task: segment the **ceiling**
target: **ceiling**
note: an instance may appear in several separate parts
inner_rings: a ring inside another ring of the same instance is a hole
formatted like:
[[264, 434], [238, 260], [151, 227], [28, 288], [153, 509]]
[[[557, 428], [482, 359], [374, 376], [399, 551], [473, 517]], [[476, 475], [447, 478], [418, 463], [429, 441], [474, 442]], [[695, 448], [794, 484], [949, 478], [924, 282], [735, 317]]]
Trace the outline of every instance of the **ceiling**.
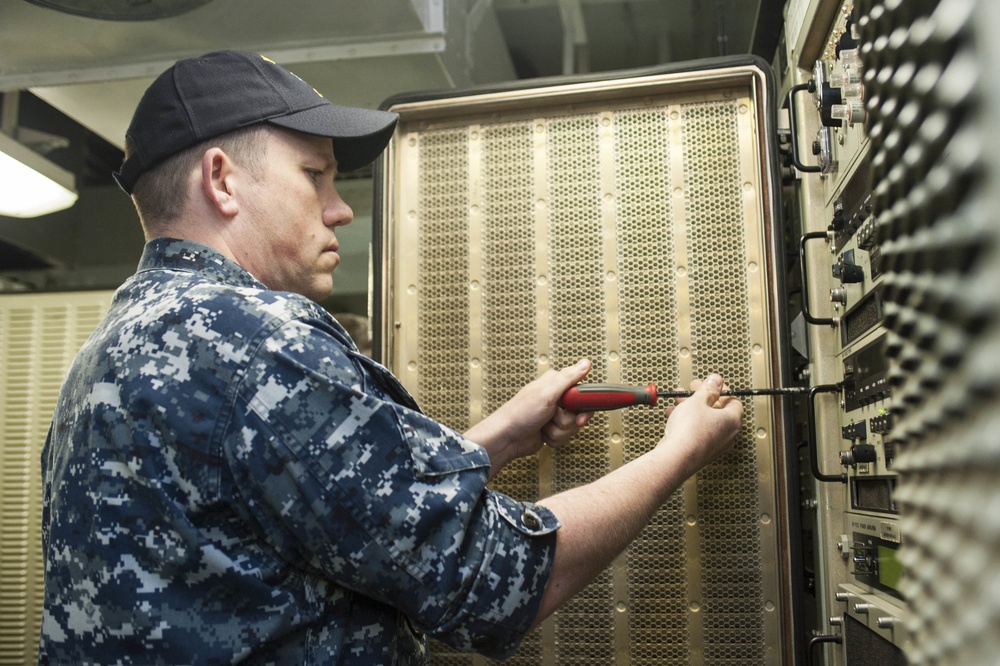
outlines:
[[[0, 219], [0, 289], [112, 288], [132, 271], [143, 241], [129, 200], [116, 190], [109, 175], [120, 161], [120, 148], [133, 108], [149, 82], [175, 60], [226, 47], [262, 52], [295, 72], [336, 103], [374, 108], [396, 94], [420, 90], [453, 89], [536, 77], [627, 69], [727, 54], [754, 52], [770, 60], [777, 41], [783, 2], [776, 0], [297, 0], [5, 0], [0, 3], [0, 86], [7, 108], [17, 108], [17, 128], [46, 132], [67, 140], [35, 147], [77, 175], [80, 201], [70, 210], [31, 220]], [[354, 256], [344, 255], [335, 308], [359, 310], [365, 299], [371, 199], [370, 182], [363, 177], [347, 187], [354, 195], [355, 223], [343, 230], [342, 247], [354, 247]], [[49, 268], [15, 260], [25, 256]]]

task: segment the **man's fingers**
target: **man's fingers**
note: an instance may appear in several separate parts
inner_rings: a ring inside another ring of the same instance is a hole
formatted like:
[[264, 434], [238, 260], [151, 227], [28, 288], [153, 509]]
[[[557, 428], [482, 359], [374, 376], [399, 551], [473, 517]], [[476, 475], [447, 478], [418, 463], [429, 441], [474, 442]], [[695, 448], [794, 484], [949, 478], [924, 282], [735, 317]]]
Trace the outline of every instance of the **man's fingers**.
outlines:
[[551, 448], [559, 448], [571, 440], [591, 418], [593, 413], [589, 412], [576, 413], [558, 407], [552, 420], [541, 429], [542, 438]]
[[573, 428], [575, 424], [577, 413], [565, 409], [561, 407], [557, 407], [553, 416], [548, 426], [555, 427], [556, 429], [565, 430]]

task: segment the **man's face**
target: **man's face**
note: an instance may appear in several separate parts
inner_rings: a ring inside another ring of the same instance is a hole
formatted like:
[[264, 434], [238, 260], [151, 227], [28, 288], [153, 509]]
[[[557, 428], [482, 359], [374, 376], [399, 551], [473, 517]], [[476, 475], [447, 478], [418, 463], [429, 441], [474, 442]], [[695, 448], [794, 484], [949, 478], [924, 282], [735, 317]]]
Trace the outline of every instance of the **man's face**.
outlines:
[[247, 214], [247, 225], [244, 229], [243, 246], [237, 249], [240, 264], [271, 289], [295, 292], [317, 301], [329, 296], [332, 289], [332, 273], [340, 260], [335, 228], [352, 222], [353, 211], [340, 197], [335, 187], [336, 163], [330, 139], [286, 130], [274, 130], [267, 135], [264, 165], [258, 178], [249, 183], [244, 180], [249, 196], [241, 198], [241, 211]]

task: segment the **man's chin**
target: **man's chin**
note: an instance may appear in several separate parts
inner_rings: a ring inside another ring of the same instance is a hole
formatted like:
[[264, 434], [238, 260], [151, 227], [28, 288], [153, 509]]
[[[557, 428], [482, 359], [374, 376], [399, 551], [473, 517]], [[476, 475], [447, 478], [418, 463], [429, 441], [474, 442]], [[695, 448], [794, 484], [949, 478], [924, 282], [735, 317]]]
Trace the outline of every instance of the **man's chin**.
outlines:
[[334, 290], [332, 276], [327, 284], [319, 284], [313, 285], [313, 288], [309, 290], [311, 292], [301, 294], [318, 303], [320, 303], [328, 298], [332, 295]]

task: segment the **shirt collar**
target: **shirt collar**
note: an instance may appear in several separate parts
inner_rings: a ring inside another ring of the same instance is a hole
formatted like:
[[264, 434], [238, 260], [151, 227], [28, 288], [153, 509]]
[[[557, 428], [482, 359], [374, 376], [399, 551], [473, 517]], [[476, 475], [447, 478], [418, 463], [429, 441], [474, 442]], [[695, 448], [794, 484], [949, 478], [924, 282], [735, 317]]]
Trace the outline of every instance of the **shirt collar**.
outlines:
[[161, 269], [196, 272], [215, 281], [235, 286], [259, 289], [268, 288], [243, 268], [217, 251], [205, 245], [191, 241], [168, 238], [156, 238], [146, 243], [138, 267], [138, 271]]

